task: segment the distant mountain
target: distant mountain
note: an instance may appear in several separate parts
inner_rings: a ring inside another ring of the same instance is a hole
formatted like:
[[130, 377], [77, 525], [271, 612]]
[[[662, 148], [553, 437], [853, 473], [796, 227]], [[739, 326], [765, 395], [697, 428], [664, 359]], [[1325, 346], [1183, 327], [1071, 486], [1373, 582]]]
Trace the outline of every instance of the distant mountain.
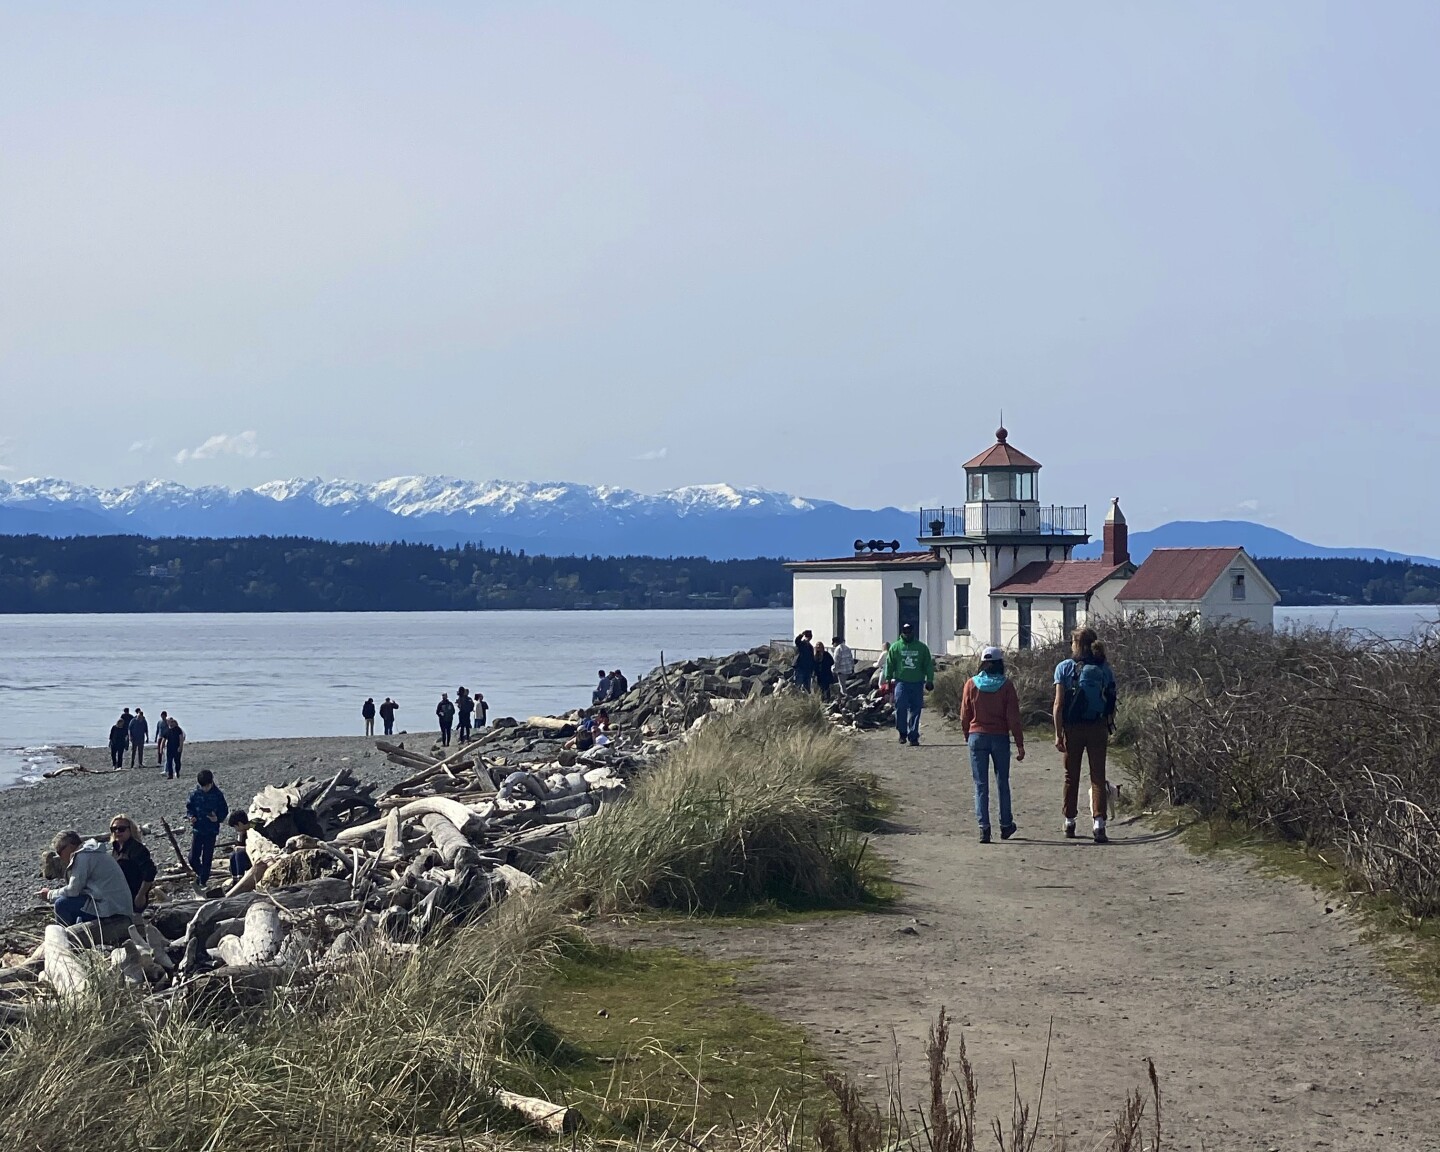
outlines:
[[[889, 507], [871, 511], [764, 489], [715, 484], [688, 486], [650, 495], [619, 488], [562, 483], [476, 482], [441, 476], [398, 477], [370, 484], [314, 479], [281, 480], [237, 490], [216, 486], [192, 487], [156, 480], [121, 488], [97, 489], [56, 479], [0, 480], [0, 535], [36, 534], [54, 537], [129, 534], [158, 537], [300, 536], [339, 542], [411, 541], [449, 547], [468, 542], [545, 554], [703, 556], [718, 560], [764, 556], [794, 558], [845, 555], [856, 538], [897, 540], [911, 548], [921, 530], [918, 511]], [[1332, 548], [1311, 544], [1267, 526], [1244, 521], [1178, 521], [1131, 535], [1131, 554], [1139, 561], [1156, 547], [1241, 545], [1256, 557], [1394, 559], [1439, 562], [1378, 549]], [[1095, 541], [1079, 554], [1098, 557], [1101, 545]]]
[[123, 533], [150, 536], [211, 537], [286, 535], [344, 542], [412, 541], [447, 546], [472, 542], [550, 554], [645, 555], [702, 555], [717, 559], [769, 556], [801, 557], [844, 554], [856, 537], [912, 542], [919, 529], [918, 513], [889, 508], [868, 511], [761, 489], [718, 484], [683, 487], [650, 496], [619, 488], [560, 483], [475, 482], [440, 476], [399, 477], [371, 484], [318, 480], [284, 480], [238, 490], [212, 486], [192, 488], [168, 481], [152, 481], [122, 488], [96, 489], [53, 478], [0, 483], [0, 534], [37, 534], [55, 537]]
[[[1154, 548], [1243, 546], [1253, 557], [1291, 558], [1336, 558], [1374, 560], [1411, 560], [1426, 564], [1440, 564], [1437, 560], [1379, 549], [1327, 547], [1306, 542], [1277, 529], [1247, 521], [1224, 520], [1220, 521], [1173, 521], [1148, 531], [1132, 532], [1129, 543], [1132, 559], [1142, 561]], [[1077, 551], [1077, 556], [1098, 557], [1101, 553], [1101, 543], [1095, 542]]]

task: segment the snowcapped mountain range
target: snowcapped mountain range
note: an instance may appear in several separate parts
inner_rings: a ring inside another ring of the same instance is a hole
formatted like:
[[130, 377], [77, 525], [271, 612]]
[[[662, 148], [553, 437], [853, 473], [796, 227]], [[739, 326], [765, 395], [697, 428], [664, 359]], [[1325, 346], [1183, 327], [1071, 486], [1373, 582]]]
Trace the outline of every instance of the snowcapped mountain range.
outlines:
[[[99, 489], [50, 478], [0, 482], [0, 535], [36, 534], [54, 537], [121, 534], [167, 537], [303, 536], [336, 541], [412, 541], [448, 546], [470, 542], [555, 555], [568, 554], [801, 558], [847, 554], [855, 538], [897, 540], [910, 549], [923, 531], [917, 510], [860, 509], [763, 489], [716, 484], [688, 486], [654, 494], [560, 482], [467, 481], [443, 476], [414, 476], [367, 483], [313, 479], [278, 480], [245, 490], [213, 486], [190, 488], [174, 482], [154, 480], [122, 488]], [[1267, 526], [1244, 521], [1172, 522], [1130, 537], [1131, 555], [1139, 562], [1155, 547], [1242, 546], [1256, 557], [1340, 557], [1402, 559], [1402, 554], [1369, 548], [1334, 548], [1314, 545]], [[1098, 540], [1077, 555], [1099, 555]]]
[[0, 481], [0, 533], [58, 536], [124, 533], [152, 536], [207, 536], [299, 535], [339, 541], [408, 540], [448, 545], [471, 542], [554, 553], [705, 555], [717, 558], [768, 555], [800, 556], [844, 552], [856, 536], [908, 539], [919, 531], [917, 514], [896, 509], [860, 510], [762, 489], [717, 484], [688, 486], [652, 495], [614, 487], [577, 484], [463, 480], [441, 476], [416, 476], [366, 483], [312, 479], [279, 480], [240, 490], [211, 486], [192, 488], [159, 479], [121, 488], [99, 489], [52, 478]]

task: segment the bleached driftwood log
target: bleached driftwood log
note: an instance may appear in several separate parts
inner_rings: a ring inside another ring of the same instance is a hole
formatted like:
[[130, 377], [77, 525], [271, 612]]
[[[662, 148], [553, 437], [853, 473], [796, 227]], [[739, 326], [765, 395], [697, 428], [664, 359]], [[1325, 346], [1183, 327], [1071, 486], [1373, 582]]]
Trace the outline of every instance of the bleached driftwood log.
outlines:
[[44, 978], [63, 999], [73, 999], [83, 994], [89, 982], [89, 967], [73, 946], [65, 928], [57, 923], [45, 927], [43, 944]]
[[273, 963], [285, 935], [285, 927], [276, 906], [268, 902], [255, 902], [246, 910], [244, 931], [238, 936], [225, 936], [214, 950], [217, 957], [232, 966], [259, 966]]
[[570, 1134], [578, 1129], [582, 1122], [582, 1115], [576, 1110], [541, 1099], [502, 1090], [497, 1090], [496, 1100], [506, 1109], [524, 1117], [528, 1124], [557, 1135]]

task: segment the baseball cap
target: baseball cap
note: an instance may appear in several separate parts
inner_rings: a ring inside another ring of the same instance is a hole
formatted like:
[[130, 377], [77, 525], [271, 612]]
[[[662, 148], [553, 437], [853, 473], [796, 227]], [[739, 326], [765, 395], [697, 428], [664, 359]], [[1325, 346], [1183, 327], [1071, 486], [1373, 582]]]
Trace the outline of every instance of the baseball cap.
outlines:
[[1001, 648], [994, 646], [988, 646], [983, 649], [981, 657], [982, 661], [998, 661], [1004, 659], [1004, 653]]
[[900, 632], [913, 632], [914, 628], [913, 624], [909, 622], [906, 622], [901, 625]]

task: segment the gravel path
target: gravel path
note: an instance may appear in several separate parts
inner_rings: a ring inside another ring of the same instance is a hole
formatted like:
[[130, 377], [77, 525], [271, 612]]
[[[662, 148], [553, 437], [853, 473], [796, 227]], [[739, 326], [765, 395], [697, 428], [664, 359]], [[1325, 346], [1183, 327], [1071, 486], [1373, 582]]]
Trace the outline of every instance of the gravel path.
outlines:
[[[360, 737], [187, 742], [184, 753], [184, 774], [180, 780], [166, 780], [151, 747], [148, 767], [112, 772], [107, 748], [64, 748], [58, 753], [66, 763], [78, 763], [97, 774], [69, 775], [0, 791], [0, 923], [36, 903], [33, 893], [40, 887], [38, 856], [58, 831], [73, 827], [86, 836], [104, 833], [112, 816], [122, 810], [153, 831], [145, 839], [160, 867], [174, 864], [174, 854], [159, 826], [163, 815], [179, 833], [186, 829], [185, 804], [199, 770], [210, 768], [232, 808], [245, 804], [263, 787], [310, 776], [329, 777], [346, 765], [362, 780], [390, 781], [408, 773], [389, 763], [371, 739]], [[411, 747], [429, 749], [435, 733], [410, 733], [393, 738]], [[180, 842], [188, 852], [188, 834]]]
[[1012, 1059], [1022, 1087], [1034, 1095], [1052, 1019], [1054, 1042], [1044, 1115], [1071, 1118], [1072, 1147], [1087, 1148], [1112, 1122], [1127, 1090], [1144, 1082], [1144, 1057], [1153, 1057], [1162, 1080], [1169, 1148], [1354, 1152], [1440, 1149], [1440, 1012], [1397, 987], [1348, 916], [1328, 912], [1325, 897], [1301, 883], [1261, 877], [1238, 858], [1193, 855], [1178, 841], [1123, 822], [1112, 826], [1108, 848], [1060, 837], [1061, 770], [1054, 749], [1043, 743], [1012, 771], [1020, 835], [985, 847], [976, 840], [968, 765], [958, 732], [927, 722], [921, 748], [898, 747], [891, 732], [861, 736], [860, 766], [878, 773], [899, 801], [898, 828], [876, 838], [904, 892], [894, 912], [788, 924], [684, 925], [674, 935], [719, 956], [760, 958], [749, 985], [759, 1007], [807, 1026], [816, 1040], [881, 1094], [898, 1039], [908, 1100], [920, 1101], [926, 1031], [940, 1005], [948, 1006], [978, 1068], [984, 1114], [1009, 1116]]

